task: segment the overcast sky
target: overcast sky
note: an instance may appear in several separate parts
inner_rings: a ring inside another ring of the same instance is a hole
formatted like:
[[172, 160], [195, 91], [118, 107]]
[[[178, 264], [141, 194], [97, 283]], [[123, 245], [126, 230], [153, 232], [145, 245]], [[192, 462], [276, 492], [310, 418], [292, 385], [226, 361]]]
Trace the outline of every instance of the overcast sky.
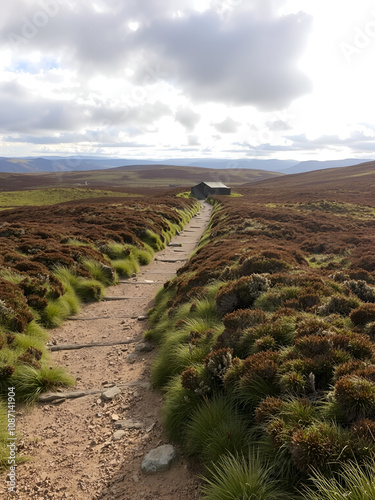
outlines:
[[375, 150], [375, 70], [375, 5], [373, 1], [342, 2], [334, 0], [97, 0], [87, 2], [76, 0], [12, 0], [2, 9], [0, 57], [0, 156], [85, 154], [130, 158], [160, 158], [195, 157], [309, 159], [372, 158]]

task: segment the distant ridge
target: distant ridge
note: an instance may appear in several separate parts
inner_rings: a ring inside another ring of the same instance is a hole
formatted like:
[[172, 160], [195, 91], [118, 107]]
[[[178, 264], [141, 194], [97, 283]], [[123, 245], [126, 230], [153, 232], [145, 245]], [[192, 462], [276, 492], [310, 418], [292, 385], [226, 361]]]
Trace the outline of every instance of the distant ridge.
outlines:
[[15, 173], [38, 173], [67, 172], [111, 169], [115, 167], [130, 167], [147, 168], [160, 165], [173, 166], [203, 167], [212, 169], [234, 171], [240, 169], [252, 169], [289, 174], [354, 165], [364, 162], [371, 161], [366, 159], [351, 159], [324, 161], [307, 161], [299, 162], [295, 160], [260, 159], [242, 159], [196, 158], [155, 160], [151, 159], [126, 159], [80, 156], [72, 157], [45, 156], [41, 157], [9, 158], [0, 157], [0, 172]]
[[7, 191], [38, 188], [69, 187], [110, 188], [126, 189], [135, 187], [156, 188], [173, 188], [182, 187], [187, 188], [204, 180], [214, 182], [222, 182], [231, 186], [244, 184], [250, 182], [258, 182], [269, 178], [282, 176], [285, 174], [257, 169], [220, 169], [172, 165], [153, 165], [132, 165], [102, 169], [79, 171], [62, 171], [31, 173], [0, 173], [0, 191]]

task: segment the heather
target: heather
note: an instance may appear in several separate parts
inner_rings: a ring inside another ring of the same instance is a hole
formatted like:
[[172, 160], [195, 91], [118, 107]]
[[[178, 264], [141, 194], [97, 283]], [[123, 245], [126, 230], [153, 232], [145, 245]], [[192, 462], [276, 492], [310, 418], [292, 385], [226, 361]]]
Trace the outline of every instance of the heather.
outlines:
[[[375, 454], [375, 358], [374, 354], [375, 290], [375, 270], [373, 252], [375, 240], [375, 225], [372, 206], [332, 200], [281, 200], [274, 203], [261, 201], [254, 188], [241, 190], [242, 198], [212, 197], [214, 209], [210, 225], [190, 260], [178, 272], [176, 278], [165, 284], [149, 314], [150, 326], [147, 337], [159, 345], [159, 353], [152, 371], [153, 383], [165, 392], [163, 419], [170, 439], [178, 443], [188, 455], [200, 460], [205, 470], [204, 498], [249, 498], [250, 492], [275, 482], [275, 497], [289, 491], [301, 498], [301, 492], [313, 499], [322, 477], [340, 486], [342, 491], [352, 494], [349, 471], [358, 466], [370, 472]], [[235, 492], [232, 496], [225, 496], [222, 491]]]

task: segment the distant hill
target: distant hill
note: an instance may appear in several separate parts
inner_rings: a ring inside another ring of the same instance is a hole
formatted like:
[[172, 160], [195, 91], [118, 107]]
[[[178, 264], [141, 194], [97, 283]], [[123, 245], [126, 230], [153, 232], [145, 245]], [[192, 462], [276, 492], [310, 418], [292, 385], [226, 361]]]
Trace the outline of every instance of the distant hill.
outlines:
[[277, 171], [282, 171], [294, 166], [297, 162], [293, 160], [281, 160], [243, 159], [238, 160], [222, 159], [182, 159], [148, 160], [120, 159], [91, 157], [71, 157], [67, 158], [55, 156], [57, 157], [46, 157], [34, 158], [30, 157], [22, 158], [0, 158], [0, 172], [17, 173], [57, 172], [80, 171], [106, 169], [123, 166], [126, 166], [143, 168], [162, 164], [173, 166], [186, 166], [219, 169], [226, 169], [249, 168], [258, 170]]
[[260, 159], [239, 159], [197, 158], [154, 160], [150, 159], [146, 160], [102, 158], [98, 157], [86, 157], [82, 156], [72, 157], [47, 156], [36, 158], [32, 157], [18, 158], [0, 158], [0, 172], [19, 173], [66, 172], [108, 169], [123, 166], [143, 168], [152, 167], [159, 165], [198, 167], [225, 170], [252, 169], [291, 174], [323, 169], [341, 167], [362, 163], [369, 160], [352, 159], [324, 161], [309, 161], [299, 162], [295, 160]]
[[316, 170], [320, 170], [330, 168], [338, 168], [350, 166], [357, 165], [361, 163], [370, 161], [371, 160], [347, 159], [342, 160], [318, 161], [307, 161], [301, 162], [288, 168], [282, 170], [282, 172], [286, 174], [290, 174], [308, 172]]
[[280, 177], [259, 182], [255, 185], [249, 184], [242, 186], [239, 190], [240, 192], [245, 191], [252, 196], [254, 200], [265, 202], [270, 202], [278, 200], [288, 201], [293, 198], [296, 202], [300, 199], [306, 200], [324, 199], [366, 203], [375, 206], [375, 161], [371, 161], [353, 166], [337, 168], [333, 168], [303, 173], [287, 175]]
[[112, 168], [70, 172], [58, 171], [51, 173], [32, 173], [28, 174], [14, 173], [0, 173], [0, 190], [6, 191], [47, 187], [68, 187], [87, 186], [93, 188], [105, 188], [162, 187], [182, 187], [193, 185], [203, 180], [219, 182], [235, 186], [250, 182], [256, 182], [283, 175], [284, 174], [252, 169], [219, 169], [166, 165], [134, 165]]

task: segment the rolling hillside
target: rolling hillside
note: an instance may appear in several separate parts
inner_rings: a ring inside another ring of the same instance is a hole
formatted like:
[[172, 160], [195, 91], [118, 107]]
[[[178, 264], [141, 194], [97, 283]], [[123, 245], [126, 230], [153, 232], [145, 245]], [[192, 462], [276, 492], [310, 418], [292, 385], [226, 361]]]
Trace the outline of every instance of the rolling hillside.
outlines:
[[142, 165], [133, 165], [102, 170], [44, 173], [21, 174], [11, 173], [0, 173], [0, 190], [5, 191], [46, 187], [76, 187], [76, 186], [129, 188], [134, 187], [171, 187], [188, 186], [199, 182], [203, 180], [227, 183], [231, 185], [241, 185], [245, 183], [259, 181], [283, 175], [279, 173], [245, 169], [217, 169], [193, 167], [186, 167], [167, 165]]
[[375, 161], [365, 163], [348, 167], [334, 168], [304, 173], [288, 175], [275, 179], [271, 179], [263, 181], [254, 186], [251, 183], [239, 189], [243, 189], [258, 201], [272, 202], [273, 200], [286, 201], [293, 199], [312, 199], [310, 200], [322, 199], [365, 203], [371, 205], [375, 204], [373, 194], [375, 186]]

